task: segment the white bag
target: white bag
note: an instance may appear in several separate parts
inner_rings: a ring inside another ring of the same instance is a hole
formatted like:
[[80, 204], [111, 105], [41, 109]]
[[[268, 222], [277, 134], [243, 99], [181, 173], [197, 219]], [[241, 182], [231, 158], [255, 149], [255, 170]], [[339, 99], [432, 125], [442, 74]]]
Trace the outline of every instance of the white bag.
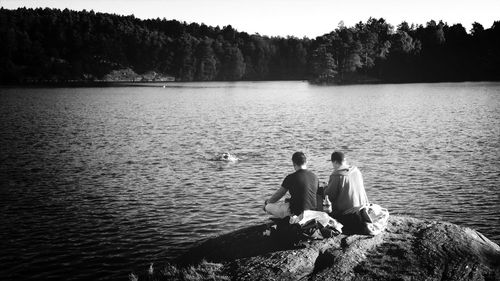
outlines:
[[361, 207], [359, 211], [361, 216], [364, 221], [366, 234], [371, 235], [377, 235], [386, 229], [389, 217], [389, 213], [387, 209], [383, 208], [379, 205], [375, 204], [368, 204]]

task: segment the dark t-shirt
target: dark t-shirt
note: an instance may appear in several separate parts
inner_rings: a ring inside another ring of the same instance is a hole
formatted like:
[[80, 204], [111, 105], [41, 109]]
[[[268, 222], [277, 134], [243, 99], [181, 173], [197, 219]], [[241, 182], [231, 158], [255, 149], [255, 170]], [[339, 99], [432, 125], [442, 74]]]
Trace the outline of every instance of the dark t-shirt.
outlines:
[[290, 209], [291, 213], [295, 215], [299, 215], [305, 210], [316, 210], [317, 200], [317, 194], [319, 183], [318, 177], [312, 172], [304, 169], [300, 169], [293, 173], [288, 175], [283, 181], [282, 186], [289, 191], [291, 195], [290, 202]]

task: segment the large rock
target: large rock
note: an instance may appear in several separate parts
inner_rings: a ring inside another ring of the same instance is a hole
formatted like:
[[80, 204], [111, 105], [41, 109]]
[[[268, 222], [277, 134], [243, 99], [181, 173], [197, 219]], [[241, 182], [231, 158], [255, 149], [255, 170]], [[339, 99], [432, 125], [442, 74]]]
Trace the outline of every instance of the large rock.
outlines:
[[203, 260], [206, 265], [219, 264], [215, 275], [234, 280], [395, 280], [500, 280], [500, 247], [476, 231], [448, 223], [422, 220], [406, 217], [392, 216], [386, 231], [378, 236], [352, 235], [341, 235], [331, 238], [292, 245], [283, 241], [277, 241], [262, 234], [269, 225], [258, 225], [210, 239], [189, 250], [179, 261], [185, 264], [196, 264]]

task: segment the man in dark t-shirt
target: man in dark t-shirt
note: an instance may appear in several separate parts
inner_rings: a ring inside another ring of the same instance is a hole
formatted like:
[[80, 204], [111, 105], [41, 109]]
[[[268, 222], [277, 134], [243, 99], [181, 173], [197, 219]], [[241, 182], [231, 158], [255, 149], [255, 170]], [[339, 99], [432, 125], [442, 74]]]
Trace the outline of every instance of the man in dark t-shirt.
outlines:
[[[305, 210], [317, 210], [317, 194], [319, 183], [318, 177], [312, 172], [307, 169], [307, 161], [303, 152], [297, 152], [292, 155], [292, 160], [295, 171], [294, 173], [288, 175], [284, 180], [281, 187], [267, 200], [265, 201], [264, 208], [265, 211], [274, 217], [278, 218], [282, 218], [293, 215], [300, 215]], [[278, 202], [288, 191], [291, 196], [289, 202]]]

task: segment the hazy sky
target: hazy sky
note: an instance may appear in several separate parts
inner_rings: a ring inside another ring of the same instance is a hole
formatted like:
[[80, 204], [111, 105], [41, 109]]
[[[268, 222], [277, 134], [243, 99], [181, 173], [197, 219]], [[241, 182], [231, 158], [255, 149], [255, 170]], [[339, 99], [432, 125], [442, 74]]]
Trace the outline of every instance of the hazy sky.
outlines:
[[366, 22], [369, 17], [378, 18], [382, 17], [395, 26], [404, 21], [411, 23], [424, 24], [432, 19], [437, 21], [442, 20], [449, 24], [462, 23], [466, 29], [470, 30], [472, 22], [476, 21], [482, 24], [485, 28], [489, 28], [495, 20], [500, 20], [500, 0], [410, 0], [295, 0], [0, 0], [0, 6], [9, 9], [14, 9], [20, 7], [47, 7], [63, 9], [68, 8], [74, 10], [91, 10], [126, 15], [134, 14], [137, 18], [158, 18], [175, 19], [181, 21], [203, 23], [213, 26], [219, 25], [221, 27], [229, 24], [239, 31], [264, 35], [274, 36], [278, 35], [283, 36], [291, 35], [299, 37], [306, 36], [312, 38], [334, 30], [340, 21], [344, 22], [346, 26], [351, 26], [360, 21]]

